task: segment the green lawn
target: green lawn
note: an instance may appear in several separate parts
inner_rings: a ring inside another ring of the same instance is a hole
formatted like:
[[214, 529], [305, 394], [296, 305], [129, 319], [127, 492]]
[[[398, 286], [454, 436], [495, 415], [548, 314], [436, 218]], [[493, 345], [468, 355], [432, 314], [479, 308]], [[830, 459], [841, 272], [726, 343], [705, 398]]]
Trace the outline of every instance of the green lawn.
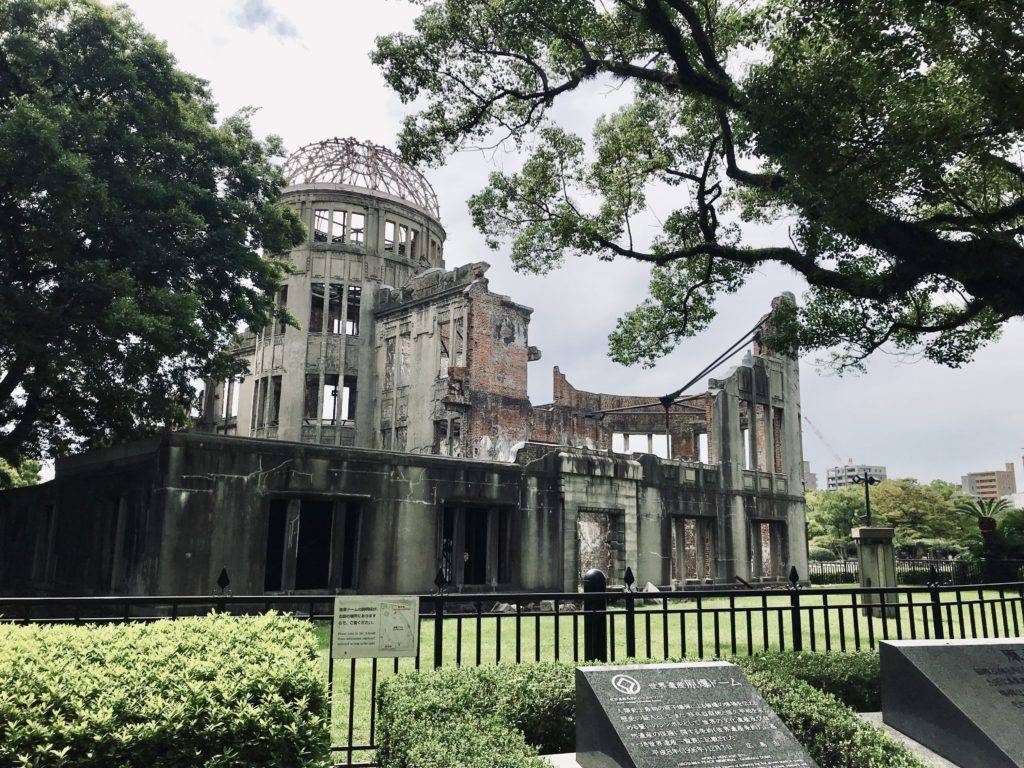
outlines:
[[[694, 599], [669, 602], [667, 614], [662, 604], [636, 606], [636, 655], [640, 658], [708, 658], [793, 648], [792, 609], [788, 592], [766, 598], [745, 596], [706, 598]], [[448, 666], [516, 662], [517, 623], [519, 640], [519, 661], [583, 659], [583, 617], [538, 615], [524, 613], [517, 621], [516, 615], [446, 617], [443, 623], [443, 665]], [[932, 615], [926, 592], [913, 595], [913, 605], [904, 604], [887, 619], [869, 618], [853, 608], [848, 595], [801, 595], [800, 622], [804, 651], [871, 649], [881, 640], [933, 637]], [[337, 661], [333, 671], [333, 743], [348, 744], [351, 707], [352, 744], [368, 744], [371, 736], [373, 692], [379, 681], [398, 672], [415, 669], [417, 659]], [[942, 592], [943, 631], [946, 637], [1017, 637], [1024, 626], [1021, 595], [986, 591], [983, 606], [977, 593], [962, 593], [959, 605], [954, 592]], [[609, 628], [609, 658], [626, 659], [625, 612], [617, 608]], [[421, 620], [419, 664], [425, 669], [433, 667], [435, 622], [432, 617]], [[321, 640], [322, 664], [327, 675], [329, 625], [317, 625]]]

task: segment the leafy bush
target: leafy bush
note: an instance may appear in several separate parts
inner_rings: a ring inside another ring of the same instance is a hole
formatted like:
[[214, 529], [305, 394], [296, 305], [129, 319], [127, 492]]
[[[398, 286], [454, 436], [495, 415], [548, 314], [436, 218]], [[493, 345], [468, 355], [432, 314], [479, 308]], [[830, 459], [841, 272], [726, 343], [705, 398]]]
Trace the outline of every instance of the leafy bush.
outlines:
[[[380, 691], [380, 759], [382, 768], [432, 768], [452, 764], [473, 767], [538, 768], [537, 754], [573, 751], [574, 738], [574, 673], [571, 665], [556, 663], [452, 669], [404, 674], [383, 681]], [[878, 710], [878, 654], [869, 653], [833, 654], [769, 654], [734, 659], [822, 768], [921, 768], [922, 764], [904, 748], [856, 716], [854, 709]]]
[[808, 551], [808, 558], [812, 561], [821, 562], [834, 561], [838, 559], [835, 553], [829, 549], [820, 547], [811, 546]]
[[832, 695], [818, 690], [807, 682], [764, 670], [748, 672], [748, 677], [767, 702], [821, 768], [926, 768], [925, 764], [911, 753], [907, 748], [890, 738], [881, 730], [858, 718], [855, 712]]
[[255, 617], [208, 616], [150, 623], [95, 626], [0, 626], [0, 765], [145, 767], [324, 766], [329, 764], [329, 726], [326, 682], [317, 662], [317, 647], [312, 626], [277, 614]]
[[809, 579], [810, 583], [816, 585], [841, 584], [855, 584], [859, 583], [859, 577], [856, 570], [843, 571], [837, 568], [823, 573], [819, 573], [811, 572]]
[[751, 657], [732, 659], [746, 672], [764, 672], [775, 675], [793, 677], [834, 696], [855, 711], [878, 711], [881, 707], [881, 699], [879, 677], [879, 655], [875, 652], [859, 652], [855, 653], [767, 653]]

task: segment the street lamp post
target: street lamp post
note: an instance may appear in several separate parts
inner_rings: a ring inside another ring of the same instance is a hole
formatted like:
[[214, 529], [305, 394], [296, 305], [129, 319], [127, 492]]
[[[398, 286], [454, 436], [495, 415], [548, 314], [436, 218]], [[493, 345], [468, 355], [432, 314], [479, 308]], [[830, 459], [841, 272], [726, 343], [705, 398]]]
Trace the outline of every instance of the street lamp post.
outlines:
[[854, 475], [852, 479], [854, 483], [863, 484], [864, 488], [866, 507], [866, 523], [867, 527], [872, 527], [872, 522], [869, 489], [871, 485], [876, 485], [881, 481], [866, 472], [862, 475]]

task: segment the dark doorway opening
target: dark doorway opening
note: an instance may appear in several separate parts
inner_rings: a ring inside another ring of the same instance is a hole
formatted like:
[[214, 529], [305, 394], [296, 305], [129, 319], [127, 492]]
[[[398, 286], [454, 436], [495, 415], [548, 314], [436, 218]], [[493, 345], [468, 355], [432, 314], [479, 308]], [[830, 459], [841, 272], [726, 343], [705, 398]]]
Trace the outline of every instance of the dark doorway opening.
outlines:
[[344, 541], [343, 557], [341, 567], [341, 579], [340, 588], [345, 589], [355, 588], [356, 584], [358, 549], [360, 514], [360, 506], [356, 503], [348, 503], [345, 508]]
[[467, 508], [464, 513], [464, 574], [463, 583], [467, 585], [481, 585], [487, 583], [488, 522], [488, 510]]
[[269, 505], [264, 591], [271, 592], [282, 590], [283, 567], [286, 533], [288, 501], [284, 499], [272, 499]]
[[329, 585], [331, 538], [333, 523], [333, 502], [327, 501], [302, 500], [300, 508], [299, 528], [296, 552], [295, 579], [295, 590], [327, 589]]
[[445, 507], [443, 514], [441, 546], [441, 570], [445, 580], [449, 584], [453, 583], [454, 577], [453, 567], [454, 551], [454, 538], [456, 510], [452, 507]]

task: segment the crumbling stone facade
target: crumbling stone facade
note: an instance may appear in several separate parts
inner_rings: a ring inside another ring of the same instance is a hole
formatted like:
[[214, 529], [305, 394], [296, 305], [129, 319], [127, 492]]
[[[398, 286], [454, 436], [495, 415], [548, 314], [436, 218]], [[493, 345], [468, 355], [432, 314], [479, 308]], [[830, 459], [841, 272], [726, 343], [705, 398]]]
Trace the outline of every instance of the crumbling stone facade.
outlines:
[[601, 567], [617, 583], [630, 566], [640, 581], [679, 587], [785, 579], [791, 566], [807, 578], [798, 362], [754, 344], [744, 361], [700, 393], [665, 400], [580, 391], [555, 367], [552, 403], [532, 407], [527, 395], [528, 367], [541, 353], [529, 343], [530, 309], [490, 290], [483, 261], [444, 269], [444, 233], [430, 185], [383, 149], [344, 141], [344, 166], [336, 145], [305, 147], [287, 167], [291, 183], [283, 196], [309, 226], [309, 240], [287, 255], [293, 267], [277, 297], [296, 324], [278, 323], [244, 334], [235, 350], [249, 371], [237, 381], [209, 382], [196, 430], [60, 460], [53, 482], [0, 494], [0, 594], [200, 594], [212, 592], [221, 568], [228, 568], [235, 592], [427, 592], [439, 571], [457, 590], [573, 590], [588, 567]]

